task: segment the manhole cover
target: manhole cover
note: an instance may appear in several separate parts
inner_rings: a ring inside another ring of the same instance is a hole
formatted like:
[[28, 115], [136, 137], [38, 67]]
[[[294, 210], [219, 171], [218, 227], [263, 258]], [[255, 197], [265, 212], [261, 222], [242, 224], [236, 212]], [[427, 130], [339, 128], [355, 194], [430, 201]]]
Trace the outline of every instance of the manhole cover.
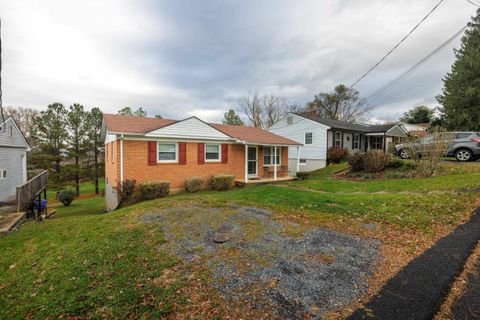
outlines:
[[226, 234], [222, 233], [218, 233], [216, 234], [215, 234], [212, 240], [216, 243], [224, 243], [230, 240], [230, 237]]

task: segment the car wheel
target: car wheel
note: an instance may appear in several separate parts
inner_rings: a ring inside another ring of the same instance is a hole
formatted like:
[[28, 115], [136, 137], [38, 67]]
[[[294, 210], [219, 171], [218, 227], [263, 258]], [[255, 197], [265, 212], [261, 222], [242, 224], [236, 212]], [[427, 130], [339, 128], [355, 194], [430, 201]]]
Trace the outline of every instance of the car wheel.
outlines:
[[455, 152], [455, 158], [459, 161], [465, 162], [469, 161], [473, 159], [473, 155], [471, 151], [468, 149], [460, 149]]
[[406, 150], [402, 149], [402, 151], [401, 149], [399, 153], [398, 153], [400, 158], [405, 159], [409, 159], [409, 156]]

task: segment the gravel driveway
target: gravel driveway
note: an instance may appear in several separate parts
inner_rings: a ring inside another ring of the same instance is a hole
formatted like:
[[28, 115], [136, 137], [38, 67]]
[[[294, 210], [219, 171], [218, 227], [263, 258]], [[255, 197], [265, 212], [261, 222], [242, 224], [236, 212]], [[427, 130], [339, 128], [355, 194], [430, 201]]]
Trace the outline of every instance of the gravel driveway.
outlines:
[[272, 312], [278, 317], [294, 319], [308, 317], [319, 319], [325, 312], [336, 309], [360, 297], [366, 291], [366, 282], [379, 256], [379, 242], [371, 239], [363, 239], [322, 228], [311, 228], [276, 219], [273, 212], [259, 208], [235, 206], [214, 207], [201, 203], [191, 203], [181, 206], [177, 206], [148, 213], [142, 217], [144, 223], [154, 224], [163, 230], [167, 241], [164, 246], [171, 252], [187, 262], [194, 263], [200, 258], [206, 262], [212, 274], [213, 285], [228, 299], [242, 303], [248, 303], [251, 307]]

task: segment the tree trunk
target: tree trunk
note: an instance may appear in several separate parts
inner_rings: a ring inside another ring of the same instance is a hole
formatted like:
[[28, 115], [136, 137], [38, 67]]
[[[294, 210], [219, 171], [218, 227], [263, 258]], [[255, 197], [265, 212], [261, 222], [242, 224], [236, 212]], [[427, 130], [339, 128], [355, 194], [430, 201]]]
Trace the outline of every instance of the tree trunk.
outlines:
[[99, 184], [98, 165], [98, 152], [97, 141], [95, 141], [94, 146], [94, 161], [95, 179], [95, 194], [99, 194]]
[[79, 164], [79, 158], [77, 155], [75, 158], [75, 174], [76, 192], [77, 196], [81, 195], [80, 194], [80, 178], [79, 169], [80, 171]]

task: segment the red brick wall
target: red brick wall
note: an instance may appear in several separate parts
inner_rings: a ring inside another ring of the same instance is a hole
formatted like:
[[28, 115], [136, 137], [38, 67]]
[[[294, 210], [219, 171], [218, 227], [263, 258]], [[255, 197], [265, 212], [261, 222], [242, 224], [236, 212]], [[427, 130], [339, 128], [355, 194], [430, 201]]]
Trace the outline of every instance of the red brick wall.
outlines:
[[[118, 185], [120, 176], [119, 151], [119, 145], [120, 141], [117, 140], [107, 144], [105, 144], [105, 178], [112, 187], [116, 187]], [[113, 160], [112, 157], [112, 144], [113, 146]]]
[[[213, 174], [233, 174], [239, 180], [244, 180], [245, 162], [245, 146], [232, 144], [228, 145], [228, 163], [224, 164], [217, 162], [207, 162], [204, 164], [197, 164], [197, 143], [186, 143], [186, 165], [180, 165], [177, 163], [159, 163], [154, 166], [148, 166], [148, 142], [135, 140], [123, 140], [123, 156], [124, 180], [131, 179], [135, 179], [138, 185], [143, 182], [148, 181], [161, 181], [159, 180], [171, 181], [171, 189], [183, 188], [186, 179], [196, 176], [200, 176], [207, 182], [210, 180]], [[110, 144], [105, 145], [108, 149], [108, 158], [105, 165], [106, 177], [112, 186], [116, 186], [120, 179], [119, 154], [119, 147], [120, 141], [114, 141], [114, 162], [111, 161], [111, 148]], [[263, 165], [263, 147], [258, 147], [258, 177], [265, 177]], [[283, 166], [288, 166], [288, 148], [283, 146], [281, 160]], [[279, 167], [278, 177], [284, 176], [287, 173], [282, 174]]]
[[228, 145], [228, 163], [224, 164], [217, 162], [207, 162], [204, 164], [197, 164], [197, 143], [186, 143], [186, 165], [180, 165], [177, 163], [159, 163], [154, 166], [148, 166], [147, 141], [138, 141], [126, 140], [123, 145], [124, 163], [124, 179], [136, 179], [137, 184], [147, 181], [154, 181], [165, 180], [171, 182], [171, 188], [183, 188], [186, 179], [196, 176], [202, 177], [205, 181], [209, 181], [213, 174], [231, 174], [235, 175], [236, 179], [243, 179], [244, 171], [244, 145]]

